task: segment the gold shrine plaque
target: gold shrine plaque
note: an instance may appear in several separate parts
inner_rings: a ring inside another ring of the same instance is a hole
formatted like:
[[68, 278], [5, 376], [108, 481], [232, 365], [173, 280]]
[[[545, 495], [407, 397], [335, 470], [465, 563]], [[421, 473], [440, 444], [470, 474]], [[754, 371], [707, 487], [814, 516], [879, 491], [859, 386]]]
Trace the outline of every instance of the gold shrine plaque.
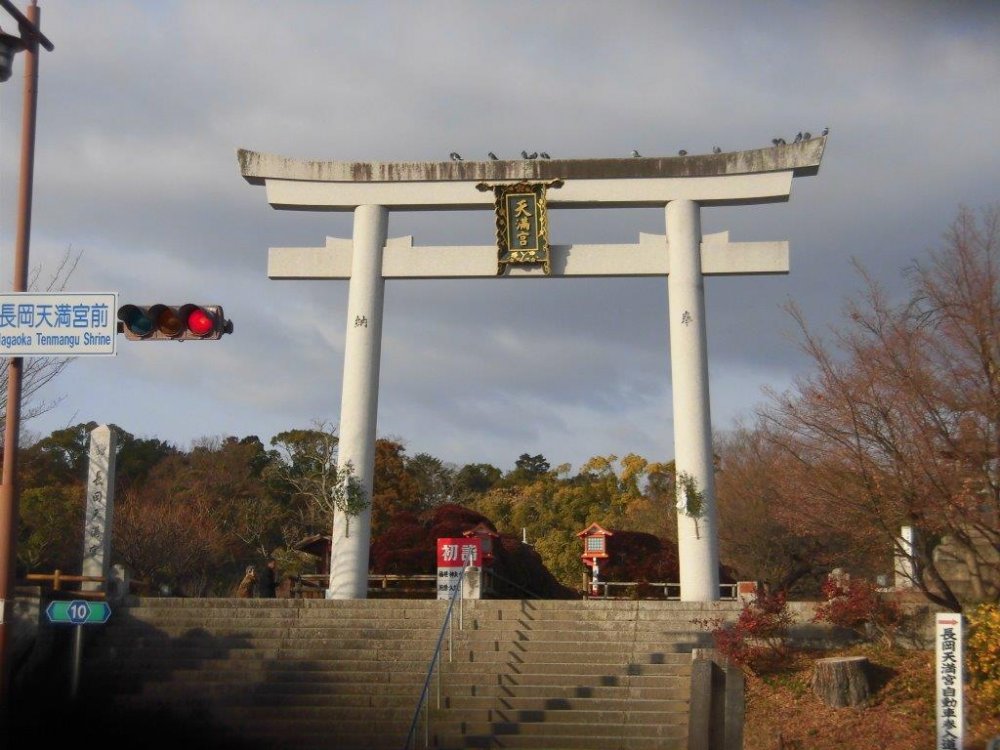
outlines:
[[492, 189], [495, 195], [496, 231], [498, 250], [498, 276], [504, 275], [511, 265], [540, 265], [547, 276], [551, 272], [546, 199], [546, 189], [550, 186], [559, 187], [563, 182], [557, 181], [552, 183], [523, 183], [498, 185], [479, 185], [479, 190]]

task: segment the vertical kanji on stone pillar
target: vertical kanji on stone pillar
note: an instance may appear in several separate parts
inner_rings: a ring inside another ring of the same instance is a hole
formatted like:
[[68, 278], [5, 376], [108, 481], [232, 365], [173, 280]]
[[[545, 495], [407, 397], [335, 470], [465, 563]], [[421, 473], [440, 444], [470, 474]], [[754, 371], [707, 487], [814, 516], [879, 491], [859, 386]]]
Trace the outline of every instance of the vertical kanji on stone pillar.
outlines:
[[[113, 430], [108, 425], [100, 425], [92, 430], [90, 434], [88, 479], [84, 536], [82, 575], [86, 577], [100, 577], [107, 581], [111, 571], [111, 548], [114, 494], [116, 438]], [[82, 589], [86, 591], [102, 591], [102, 583], [96, 582], [83, 582]]]

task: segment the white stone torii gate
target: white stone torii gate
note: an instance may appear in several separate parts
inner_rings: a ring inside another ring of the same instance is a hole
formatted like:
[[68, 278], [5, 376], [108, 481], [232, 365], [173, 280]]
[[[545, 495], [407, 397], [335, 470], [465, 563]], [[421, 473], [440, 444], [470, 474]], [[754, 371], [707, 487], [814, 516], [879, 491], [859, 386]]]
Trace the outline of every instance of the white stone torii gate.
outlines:
[[[477, 189], [477, 184], [564, 181], [546, 196], [549, 208], [665, 207], [666, 235], [641, 234], [636, 245], [551, 245], [551, 276], [667, 276], [676, 473], [702, 496], [697, 519], [686, 512], [685, 483], [678, 482], [678, 525], [681, 597], [685, 601], [713, 601], [719, 599], [719, 558], [709, 394], [703, 275], [788, 273], [788, 242], [729, 242], [728, 232], [701, 236], [700, 207], [788, 201], [793, 177], [817, 174], [826, 144], [826, 136], [772, 148], [696, 156], [653, 158], [463, 162], [359, 162], [303, 161], [244, 150], [237, 151], [242, 175], [250, 184], [265, 185], [268, 202], [276, 209], [354, 211], [353, 240], [328, 238], [323, 248], [270, 248], [268, 274], [273, 279], [349, 279], [349, 287], [338, 466], [350, 465], [369, 498], [373, 484], [384, 286], [386, 279], [497, 277], [497, 246], [413, 246], [412, 237], [387, 239], [388, 211], [477, 209], [494, 210], [494, 194]], [[328, 599], [366, 598], [371, 508], [350, 521], [350, 537], [345, 537], [345, 517], [338, 511], [334, 518]], [[540, 277], [542, 268], [514, 266], [503, 278]]]

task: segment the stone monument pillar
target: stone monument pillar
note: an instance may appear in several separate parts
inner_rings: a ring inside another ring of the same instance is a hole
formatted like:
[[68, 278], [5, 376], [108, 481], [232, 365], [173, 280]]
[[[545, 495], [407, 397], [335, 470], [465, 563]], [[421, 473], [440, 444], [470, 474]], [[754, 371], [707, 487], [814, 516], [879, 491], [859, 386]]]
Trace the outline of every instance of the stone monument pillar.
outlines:
[[[90, 432], [89, 462], [82, 572], [83, 576], [103, 577], [107, 582], [111, 571], [111, 546], [114, 498], [116, 435], [108, 425], [100, 425]], [[97, 582], [84, 582], [81, 589], [85, 591], [102, 591], [102, 584]]]

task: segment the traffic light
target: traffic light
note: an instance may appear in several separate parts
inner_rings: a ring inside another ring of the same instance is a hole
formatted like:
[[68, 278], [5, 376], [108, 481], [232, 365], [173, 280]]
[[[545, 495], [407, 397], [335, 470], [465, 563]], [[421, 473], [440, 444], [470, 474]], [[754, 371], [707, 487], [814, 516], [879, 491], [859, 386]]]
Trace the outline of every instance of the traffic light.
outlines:
[[172, 306], [161, 304], [142, 306], [130, 304], [123, 305], [118, 309], [119, 331], [125, 334], [127, 339], [148, 341], [157, 340], [219, 340], [222, 335], [233, 333], [233, 321], [226, 320], [221, 306], [213, 305], [195, 305], [190, 303], [179, 306]]

